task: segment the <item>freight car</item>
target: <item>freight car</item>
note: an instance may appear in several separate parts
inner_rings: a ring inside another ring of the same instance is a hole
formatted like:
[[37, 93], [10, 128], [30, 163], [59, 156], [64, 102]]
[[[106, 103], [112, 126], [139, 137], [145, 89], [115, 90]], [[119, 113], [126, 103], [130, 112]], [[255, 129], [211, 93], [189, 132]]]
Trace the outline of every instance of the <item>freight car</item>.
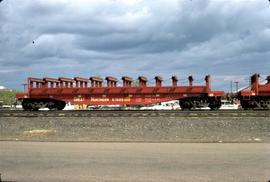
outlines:
[[[209, 107], [213, 110], [219, 109], [221, 105], [221, 99], [224, 95], [224, 91], [212, 91], [210, 87], [210, 75], [205, 76], [205, 85], [193, 85], [193, 76], [188, 76], [188, 86], [178, 85], [178, 80], [176, 76], [171, 76], [172, 86], [162, 86], [162, 79], [159, 75], [155, 77], [155, 86], [147, 86], [147, 78], [143, 76], [138, 77], [139, 82], [137, 86], [133, 84], [133, 79], [127, 76], [122, 77], [123, 82], [120, 87], [117, 85], [118, 79], [111, 76], [106, 77], [106, 85], [103, 84], [103, 79], [99, 77], [90, 77], [89, 79], [77, 77], [73, 78], [74, 79], [61, 77], [57, 79], [55, 78], [28, 78], [28, 90], [24, 93], [18, 93], [16, 96], [17, 100], [21, 101], [24, 110], [30, 111], [37, 110], [41, 108], [48, 108], [51, 110], [62, 110], [65, 106], [67, 101], [75, 104], [98, 105], [143, 105], [163, 102], [173, 100], [179, 100], [181, 108], [184, 110], [188, 110], [194, 108]], [[88, 84], [90, 80], [91, 85]]]
[[259, 77], [260, 79], [260, 75], [256, 73], [257, 74], [252, 75], [250, 81], [250, 89], [245, 89], [241, 91], [238, 92], [238, 98], [240, 101], [241, 105], [244, 110], [257, 109], [270, 109], [270, 76], [267, 76], [266, 80], [268, 81], [264, 84], [260, 84]]

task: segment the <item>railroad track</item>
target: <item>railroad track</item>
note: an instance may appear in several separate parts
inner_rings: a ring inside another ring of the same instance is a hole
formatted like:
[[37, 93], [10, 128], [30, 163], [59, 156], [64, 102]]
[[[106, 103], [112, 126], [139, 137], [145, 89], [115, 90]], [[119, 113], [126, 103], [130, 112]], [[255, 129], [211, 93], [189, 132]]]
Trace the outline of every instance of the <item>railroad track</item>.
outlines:
[[10, 110], [0, 110], [0, 118], [9, 117], [270, 117], [270, 111], [248, 111], [236, 110], [232, 111], [228, 110], [212, 111], [204, 111], [200, 110], [188, 111], [178, 111], [174, 110], [166, 111], [159, 111], [137, 110], [94, 110], [88, 111], [84, 110], [72, 111], [38, 111], [32, 112], [28, 111]]

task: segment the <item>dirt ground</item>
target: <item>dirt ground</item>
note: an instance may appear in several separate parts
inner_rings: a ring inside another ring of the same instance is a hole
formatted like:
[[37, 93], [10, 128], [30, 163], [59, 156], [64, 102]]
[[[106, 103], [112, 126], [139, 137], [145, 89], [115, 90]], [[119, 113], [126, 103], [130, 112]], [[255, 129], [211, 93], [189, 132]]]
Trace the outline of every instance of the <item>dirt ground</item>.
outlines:
[[195, 143], [191, 144], [171, 143], [89, 143], [53, 142], [0, 142], [0, 171], [3, 181], [32, 182], [67, 182], [71, 181], [82, 182], [86, 181], [107, 182], [163, 182], [171, 181], [175, 182], [184, 181], [192, 181], [209, 182], [213, 181], [230, 182], [268, 182], [270, 179], [270, 144], [256, 143], [247, 143], [231, 144], [217, 143]]

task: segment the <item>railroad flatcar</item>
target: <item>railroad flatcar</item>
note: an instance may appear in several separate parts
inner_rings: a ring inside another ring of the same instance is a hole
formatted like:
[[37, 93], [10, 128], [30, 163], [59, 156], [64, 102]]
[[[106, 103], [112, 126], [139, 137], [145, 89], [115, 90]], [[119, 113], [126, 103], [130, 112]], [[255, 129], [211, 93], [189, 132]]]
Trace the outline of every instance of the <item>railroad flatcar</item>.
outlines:
[[238, 92], [238, 98], [240, 101], [241, 105], [244, 110], [257, 109], [270, 109], [270, 76], [267, 76], [266, 80], [268, 81], [264, 84], [260, 84], [260, 79], [259, 81], [260, 75], [256, 73], [257, 74], [252, 75], [250, 81], [250, 87], [249, 89], [245, 89]]
[[169, 86], [162, 86], [162, 77], [158, 76], [155, 77], [155, 85], [149, 87], [147, 78], [143, 76], [138, 76], [138, 84], [133, 84], [133, 79], [127, 76], [123, 76], [121, 86], [117, 85], [118, 79], [111, 76], [105, 77], [106, 83], [105, 85], [102, 78], [94, 76], [88, 79], [79, 77], [72, 78], [66, 78], [62, 77], [58, 78], [28, 78], [27, 83], [27, 91], [23, 93], [17, 93], [16, 97], [18, 101], [21, 101], [23, 109], [29, 111], [38, 110], [41, 108], [48, 108], [51, 110], [63, 110], [67, 102], [70, 102], [75, 104], [98, 105], [144, 105], [163, 102], [173, 100], [179, 100], [180, 105], [183, 110], [188, 110], [194, 108], [210, 107], [213, 111], [219, 109], [221, 105], [221, 99], [224, 95], [224, 91], [212, 91], [210, 85], [210, 75], [205, 76], [205, 85], [193, 85], [193, 76], [188, 76], [188, 85], [178, 85], [178, 80], [176, 76], [171, 77], [172, 84]]

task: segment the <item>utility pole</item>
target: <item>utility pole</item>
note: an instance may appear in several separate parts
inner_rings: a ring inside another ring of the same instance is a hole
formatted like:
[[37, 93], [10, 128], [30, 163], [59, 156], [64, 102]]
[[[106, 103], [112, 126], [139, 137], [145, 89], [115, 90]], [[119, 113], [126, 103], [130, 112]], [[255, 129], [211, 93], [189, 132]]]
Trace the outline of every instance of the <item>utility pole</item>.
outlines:
[[239, 82], [237, 81], [235, 81], [236, 87], [236, 92], [238, 92], [238, 86]]
[[24, 83], [22, 84], [24, 88], [24, 92], [26, 92], [26, 89], [27, 85], [28, 84]]
[[230, 90], [232, 91], [230, 91], [232, 95], [233, 91], [233, 81], [231, 79], [230, 84]]

